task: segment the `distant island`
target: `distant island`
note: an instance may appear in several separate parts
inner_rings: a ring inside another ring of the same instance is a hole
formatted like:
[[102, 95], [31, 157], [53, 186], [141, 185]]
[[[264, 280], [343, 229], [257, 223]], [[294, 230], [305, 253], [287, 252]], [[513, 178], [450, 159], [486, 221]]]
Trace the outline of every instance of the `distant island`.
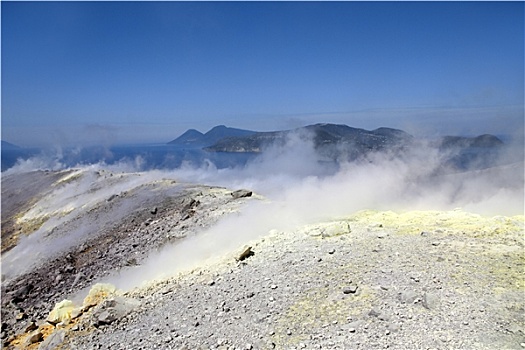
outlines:
[[114, 163], [122, 159], [132, 159], [139, 155], [146, 160], [143, 167], [178, 167], [184, 162], [198, 162], [211, 160], [221, 167], [228, 167], [234, 164], [242, 164], [270, 148], [278, 152], [285, 146], [287, 151], [293, 146], [295, 150], [304, 148], [320, 162], [335, 164], [342, 162], [360, 160], [368, 161], [371, 154], [381, 153], [390, 157], [404, 157], [421, 147], [432, 147], [446, 165], [456, 169], [486, 168], [504, 160], [499, 149], [506, 148], [498, 137], [488, 134], [471, 137], [459, 136], [446, 136], [431, 140], [425, 139], [398, 129], [383, 127], [372, 130], [352, 127], [342, 124], [319, 123], [294, 129], [266, 132], [260, 132], [235, 128], [219, 125], [204, 133], [191, 128], [161, 148], [152, 149], [147, 146], [116, 146], [108, 150], [98, 147], [84, 147], [81, 152], [65, 148], [60, 154], [54, 154], [52, 150], [22, 148], [3, 140], [1, 144], [1, 170], [4, 171], [14, 166], [17, 162], [37, 156], [49, 162], [54, 162], [57, 158], [63, 166], [74, 166], [78, 164], [92, 164], [98, 162]]
[[497, 147], [503, 145], [503, 141], [502, 141], [497, 137], [493, 135], [487, 134], [474, 137], [446, 136], [441, 139], [440, 146], [442, 149], [447, 148], [452, 148], [456, 147], [465, 148], [486, 148]]
[[3, 140], [1, 142], [1, 149], [4, 150], [10, 150], [8, 151], [15, 150], [21, 150], [22, 148], [18, 146]]
[[15, 164], [18, 159], [26, 159], [38, 153], [38, 150], [34, 149], [30, 149], [21, 147], [12, 143], [2, 140], [1, 143], [1, 168], [0, 166], [1, 171], [4, 171], [11, 167]]
[[[217, 126], [204, 134], [194, 129], [190, 129], [168, 144], [198, 147], [210, 152], [247, 153], [259, 153], [271, 146], [275, 147], [284, 146], [289, 139], [294, 135], [300, 139], [312, 140], [314, 147], [319, 154], [331, 160], [354, 160], [371, 152], [378, 152], [387, 151], [394, 154], [413, 147], [418, 147], [418, 139], [403, 130], [385, 127], [381, 127], [374, 130], [355, 128], [342, 124], [319, 123], [290, 130], [267, 132], [258, 132], [227, 127], [223, 125]], [[480, 154], [484, 154], [503, 145], [502, 141], [494, 135], [485, 134], [473, 137], [451, 136], [445, 136], [431, 142], [431, 145], [444, 152], [454, 150], [458, 151], [452, 156], [451, 161], [460, 163], [471, 162]]]
[[346, 125], [326, 124], [316, 124], [292, 130], [269, 132], [260, 132], [242, 137], [228, 137], [222, 139], [212, 146], [204, 148], [205, 150], [219, 152], [260, 152], [270, 145], [284, 145], [287, 139], [294, 135], [303, 139], [310, 139], [314, 142], [314, 147], [319, 151], [326, 154], [333, 153], [333, 148], [338, 148], [339, 150], [357, 154], [361, 154], [369, 151], [400, 147], [406, 146], [412, 142], [413, 137], [404, 131], [390, 128], [381, 128], [370, 131], [362, 129], [350, 127]]
[[177, 138], [167, 143], [169, 144], [176, 145], [183, 145], [202, 148], [211, 146], [224, 139], [230, 137], [243, 137], [255, 134], [257, 132], [253, 131], [245, 130], [227, 127], [223, 125], [220, 125], [213, 128], [204, 134], [194, 129], [190, 129]]

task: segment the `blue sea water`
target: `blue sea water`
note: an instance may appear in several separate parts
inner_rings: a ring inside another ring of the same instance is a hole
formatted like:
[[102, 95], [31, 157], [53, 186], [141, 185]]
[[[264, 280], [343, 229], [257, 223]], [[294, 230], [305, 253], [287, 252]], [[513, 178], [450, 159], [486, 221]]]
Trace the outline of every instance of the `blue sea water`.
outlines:
[[[14, 166], [19, 162], [34, 160], [35, 169], [49, 169], [66, 168], [100, 163], [111, 165], [122, 163], [130, 165], [137, 171], [146, 171], [156, 169], [162, 169], [166, 170], [175, 169], [185, 165], [198, 168], [212, 164], [218, 169], [231, 168], [243, 166], [261, 154], [255, 153], [239, 153], [211, 152], [205, 151], [198, 147], [164, 144], [134, 144], [108, 147], [100, 146], [77, 148], [26, 149], [22, 148], [1, 148], [1, 168], [2, 172]], [[524, 156], [523, 140], [519, 143], [514, 142], [510, 148], [518, 151], [507, 152], [506, 157], [500, 157], [508, 147], [494, 149], [490, 148], [472, 148], [466, 149], [447, 159], [445, 163], [459, 170], [464, 170], [476, 168], [480, 169], [512, 162], [523, 161]], [[326, 167], [328, 166], [338, 168], [335, 164], [322, 164]], [[31, 168], [31, 163], [23, 169]]]
[[181, 167], [183, 164], [195, 167], [199, 167], [210, 163], [219, 169], [246, 165], [249, 160], [254, 158], [258, 155], [254, 153], [234, 153], [212, 152], [205, 151], [199, 148], [195, 148], [164, 144], [142, 144], [138, 145], [124, 145], [109, 147], [95, 146], [79, 148], [51, 149], [1, 149], [1, 170], [4, 171], [14, 166], [19, 162], [32, 158], [53, 161], [60, 164], [64, 167], [71, 167], [101, 163], [111, 165], [121, 163], [134, 164], [141, 171], [156, 169], [173, 169]]

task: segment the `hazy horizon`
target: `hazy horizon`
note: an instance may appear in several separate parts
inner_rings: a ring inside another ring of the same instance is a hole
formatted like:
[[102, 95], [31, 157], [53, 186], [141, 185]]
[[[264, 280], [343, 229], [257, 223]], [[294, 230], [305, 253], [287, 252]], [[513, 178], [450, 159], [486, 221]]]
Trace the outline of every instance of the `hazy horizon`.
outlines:
[[524, 114], [524, 2], [152, 2], [2, 2], [2, 140], [21, 146], [109, 144], [168, 142], [191, 128], [205, 132], [217, 125], [260, 131], [283, 130], [318, 123], [336, 123], [369, 130], [381, 127], [398, 128], [417, 135], [523, 134]]
[[299, 126], [295, 126], [285, 127], [281, 129], [273, 128], [268, 128], [264, 130], [259, 130], [252, 128], [239, 128], [235, 126], [220, 124], [214, 125], [208, 129], [196, 128], [191, 127], [182, 131], [168, 139], [156, 137], [145, 139], [128, 139], [120, 140], [114, 134], [118, 134], [117, 127], [105, 125], [88, 125], [72, 127], [68, 129], [60, 129], [56, 128], [45, 131], [52, 134], [54, 137], [46, 142], [28, 143], [16, 143], [3, 139], [1, 141], [23, 149], [62, 149], [73, 148], [80, 149], [101, 146], [108, 149], [112, 147], [140, 146], [157, 145], [166, 145], [175, 140], [189, 130], [196, 130], [204, 134], [219, 126], [258, 132], [290, 131], [314, 124], [338, 124], [370, 131], [383, 127], [402, 130], [419, 139], [432, 140], [436, 140], [446, 136], [475, 137], [486, 134], [493, 135], [501, 139], [504, 143], [513, 142], [522, 144], [525, 139], [523, 133], [519, 130], [500, 130], [501, 132], [492, 132], [488, 127], [477, 133], [470, 130], [450, 130], [451, 132], [432, 130], [428, 128], [418, 128], [410, 125], [408, 129], [395, 128], [388, 125], [380, 125], [368, 128], [355, 126], [351, 124], [337, 123], [332, 123], [323, 121], [317, 122], [312, 121], [312, 123], [304, 123]]

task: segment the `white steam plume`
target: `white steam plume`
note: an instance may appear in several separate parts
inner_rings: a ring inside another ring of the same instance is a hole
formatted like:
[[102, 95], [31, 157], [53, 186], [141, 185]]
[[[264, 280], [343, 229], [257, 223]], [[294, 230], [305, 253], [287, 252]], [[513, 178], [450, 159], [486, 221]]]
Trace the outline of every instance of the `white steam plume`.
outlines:
[[250, 188], [266, 196], [270, 201], [256, 202], [243, 209], [242, 213], [226, 217], [216, 225], [201, 234], [176, 244], [166, 246], [159, 252], [151, 255], [142, 266], [123, 271], [109, 280], [120, 288], [128, 289], [154, 279], [170, 277], [227, 253], [254, 239], [266, 235], [271, 229], [284, 230], [325, 219], [347, 215], [362, 209], [405, 211], [410, 210], [450, 210], [459, 207], [485, 215], [522, 215], [524, 206], [523, 195], [523, 162], [517, 162], [489, 169], [454, 173], [439, 173], [444, 156], [429, 146], [422, 145], [403, 157], [394, 157], [390, 154], [376, 153], [359, 162], [341, 164], [337, 171], [326, 171], [315, 154], [312, 142], [294, 135], [284, 148], [271, 148], [260, 158], [243, 168], [233, 169], [218, 169], [211, 165], [197, 169], [184, 167], [171, 173], [177, 178], [225, 186], [231, 188]]
[[[156, 278], [172, 276], [233, 250], [253, 239], [265, 235], [272, 229], [283, 230], [329, 218], [347, 215], [362, 209], [391, 210], [397, 211], [434, 209], [441, 210], [450, 210], [458, 207], [485, 215], [523, 215], [523, 190], [524, 176], [523, 149], [508, 147], [507, 151], [498, 153], [500, 166], [487, 169], [456, 172], [447, 171], [442, 165], [444, 157], [449, 156], [422, 142], [402, 156], [386, 153], [373, 153], [358, 161], [337, 164], [329, 163], [315, 152], [313, 141], [305, 135], [292, 133], [284, 146], [269, 148], [259, 157], [242, 167], [219, 169], [210, 161], [198, 168], [185, 164], [177, 170], [142, 172], [135, 183], [125, 183], [124, 186], [132, 186], [163, 178], [171, 178], [179, 181], [223, 186], [231, 189], [246, 188], [261, 194], [270, 200], [255, 202], [242, 209], [241, 213], [226, 217], [216, 225], [202, 233], [176, 244], [166, 246], [159, 252], [155, 252], [139, 267], [122, 271], [110, 280], [119, 287], [127, 289]], [[78, 198], [73, 193], [84, 193], [86, 189], [64, 186], [43, 208], [50, 211], [54, 208], [64, 208], [70, 201], [76, 206], [89, 205], [126, 189], [122, 186], [92, 192], [92, 197]], [[141, 169], [143, 161], [140, 157], [129, 161], [124, 161], [111, 165], [100, 164], [81, 169], [105, 169], [130, 172]], [[33, 238], [21, 242], [18, 253], [30, 253], [36, 250], [44, 254], [44, 250], [63, 245], [37, 246], [40, 242], [38, 231]], [[72, 244], [81, 240], [87, 231], [78, 230], [66, 241]], [[25, 165], [21, 163], [10, 172], [20, 171]], [[5, 262], [6, 254], [2, 259], [2, 266]]]

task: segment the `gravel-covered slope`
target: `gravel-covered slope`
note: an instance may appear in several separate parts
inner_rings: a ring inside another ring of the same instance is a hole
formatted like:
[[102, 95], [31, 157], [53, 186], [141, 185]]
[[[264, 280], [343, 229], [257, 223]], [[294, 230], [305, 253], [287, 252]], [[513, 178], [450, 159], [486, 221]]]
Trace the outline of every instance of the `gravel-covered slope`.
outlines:
[[[55, 304], [91, 286], [102, 278], [122, 269], [141, 265], [148, 255], [166, 245], [194, 235], [214, 223], [222, 216], [236, 211], [245, 202], [254, 198], [234, 197], [231, 190], [222, 188], [176, 182], [163, 174], [118, 173], [86, 169], [77, 171], [57, 172], [34, 172], [18, 178], [40, 185], [41, 191], [29, 193], [22, 199], [15, 195], [2, 199], [2, 210], [10, 211], [17, 237], [22, 237], [18, 245], [2, 255], [2, 291], [1, 297], [2, 342], [5, 347], [17, 343], [17, 336], [34, 327], [33, 323], [41, 324]], [[16, 183], [16, 176], [2, 177], [2, 183], [8, 187]]]
[[98, 321], [95, 313], [86, 312], [65, 332], [64, 348], [85, 349], [384, 349], [521, 349], [525, 347], [524, 318], [524, 284], [523, 217], [484, 217], [457, 210], [445, 212], [429, 211], [400, 213], [363, 211], [334, 221], [302, 227], [290, 232], [270, 232], [268, 236], [250, 243], [255, 255], [237, 262], [234, 255], [224, 256], [219, 263], [198, 268], [189, 273], [125, 294], [139, 303], [130, 313], [106, 325]]
[[[525, 349], [524, 216], [483, 216], [463, 211], [360, 211], [327, 221], [266, 232], [270, 213], [281, 215], [279, 211], [258, 211], [280, 206], [249, 191], [180, 183], [165, 173], [115, 173], [105, 170], [84, 169], [57, 173], [34, 172], [28, 176], [43, 187], [33, 186], [23, 199], [14, 194], [1, 202], [10, 219], [9, 236], [19, 243], [2, 254], [2, 348], [53, 349], [473, 349]], [[115, 275], [130, 288], [124, 291], [98, 281], [115, 281]], [[169, 272], [167, 277], [155, 278], [157, 270]], [[260, 206], [245, 206], [250, 200], [265, 204]], [[137, 283], [147, 277], [149, 284]]]

